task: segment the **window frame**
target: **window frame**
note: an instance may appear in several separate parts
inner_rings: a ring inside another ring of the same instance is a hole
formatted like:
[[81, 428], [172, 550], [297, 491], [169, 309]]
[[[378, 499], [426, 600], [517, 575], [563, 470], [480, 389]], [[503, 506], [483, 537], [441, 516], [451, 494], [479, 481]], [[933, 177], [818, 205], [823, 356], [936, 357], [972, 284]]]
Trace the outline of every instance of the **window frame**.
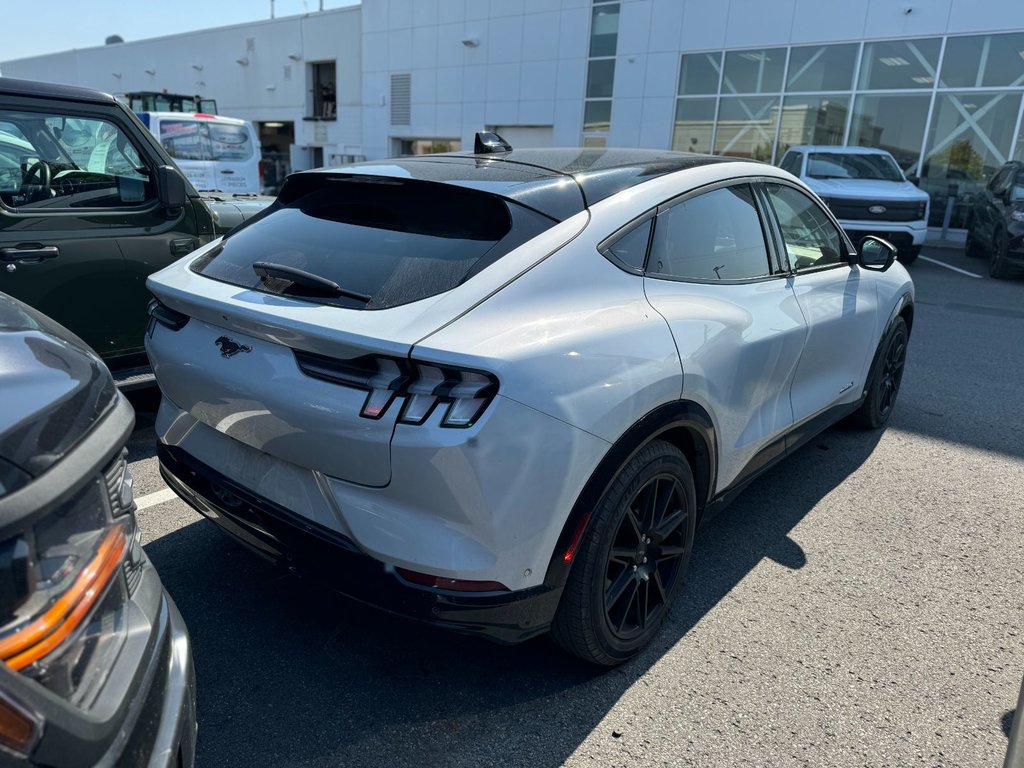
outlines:
[[5, 112], [34, 113], [48, 117], [60, 117], [107, 122], [122, 133], [150, 173], [149, 182], [153, 197], [139, 204], [114, 207], [104, 206], [59, 207], [55, 206], [39, 209], [9, 206], [0, 198], [0, 210], [6, 215], [30, 218], [69, 218], [80, 217], [84, 214], [91, 216], [120, 216], [143, 213], [155, 210], [161, 206], [159, 185], [156, 176], [156, 169], [149, 154], [141, 149], [137, 138], [119, 113], [112, 114], [110, 110], [102, 107], [91, 109], [89, 105], [75, 104], [69, 110], [67, 102], [55, 100], [51, 103], [41, 103], [37, 100], [23, 102], [17, 98], [4, 101], [2, 108]]
[[[770, 225], [763, 205], [758, 195], [757, 184], [761, 177], [740, 176], [723, 179], [696, 187], [667, 199], [621, 226], [598, 244], [597, 249], [603, 256], [620, 269], [630, 274], [652, 279], [696, 284], [717, 285], [750, 284], [787, 277], [789, 273], [784, 270], [774, 237], [770, 233]], [[750, 187], [755, 210], [758, 216], [766, 252], [769, 274], [757, 277], [715, 280], [692, 277], [682, 277], [648, 273], [648, 266], [657, 225], [657, 217], [670, 209], [695, 197], [739, 184]], [[642, 272], [624, 264], [606, 251], [621, 238], [629, 234], [646, 221], [652, 219]]]
[[[854, 247], [850, 238], [826, 204], [824, 206], [816, 197], [800, 186], [780, 177], [761, 177], [755, 185], [761, 197], [762, 202], [773, 225], [773, 236], [777, 239], [776, 247], [780, 257], [784, 255], [785, 259], [783, 263], [788, 277], [800, 275], [816, 274], [840, 268], [852, 269], [858, 254], [858, 249]], [[767, 188], [768, 183], [788, 187], [804, 195], [823, 212], [839, 233], [841, 242], [847, 250], [846, 260], [818, 267], [797, 269], [790, 265], [786, 243], [781, 224]]]

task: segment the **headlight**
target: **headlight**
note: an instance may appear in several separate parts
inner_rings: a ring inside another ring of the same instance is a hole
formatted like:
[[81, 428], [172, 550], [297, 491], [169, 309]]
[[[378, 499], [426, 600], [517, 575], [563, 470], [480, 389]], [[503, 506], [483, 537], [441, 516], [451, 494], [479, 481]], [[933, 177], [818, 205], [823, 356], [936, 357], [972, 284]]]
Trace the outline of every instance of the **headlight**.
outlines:
[[918, 207], [917, 214], [917, 219], [923, 219], [927, 218], [929, 206], [929, 201], [925, 200], [920, 202]]
[[121, 457], [71, 499], [0, 544], [0, 558], [6, 578], [0, 588], [0, 660], [75, 704], [86, 708], [99, 692], [126, 638], [127, 617], [125, 611], [131, 587], [138, 583], [142, 557], [137, 535], [130, 475]]

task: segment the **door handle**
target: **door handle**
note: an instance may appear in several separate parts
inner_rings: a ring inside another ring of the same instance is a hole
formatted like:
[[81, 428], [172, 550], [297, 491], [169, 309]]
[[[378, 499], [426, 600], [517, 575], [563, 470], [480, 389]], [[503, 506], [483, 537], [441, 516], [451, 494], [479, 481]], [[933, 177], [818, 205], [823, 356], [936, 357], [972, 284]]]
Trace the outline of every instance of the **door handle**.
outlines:
[[170, 248], [172, 255], [184, 255], [189, 253], [196, 248], [195, 240], [189, 238], [181, 239], [172, 240], [170, 244]]
[[219, 171], [222, 174], [235, 174], [234, 170], [228, 169], [223, 169]]
[[38, 263], [46, 259], [59, 257], [59, 248], [55, 246], [44, 246], [36, 244], [32, 245], [0, 248], [0, 257], [4, 262], [28, 264]]

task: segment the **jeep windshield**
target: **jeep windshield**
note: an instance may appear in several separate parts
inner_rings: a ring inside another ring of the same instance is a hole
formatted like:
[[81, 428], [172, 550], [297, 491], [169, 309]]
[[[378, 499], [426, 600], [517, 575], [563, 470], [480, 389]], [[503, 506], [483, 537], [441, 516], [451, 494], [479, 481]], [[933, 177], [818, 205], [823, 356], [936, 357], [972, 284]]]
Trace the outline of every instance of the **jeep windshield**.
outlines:
[[904, 181], [904, 176], [890, 155], [882, 153], [834, 153], [816, 152], [809, 155], [807, 173], [809, 177], [823, 179], [862, 179], [900, 182]]

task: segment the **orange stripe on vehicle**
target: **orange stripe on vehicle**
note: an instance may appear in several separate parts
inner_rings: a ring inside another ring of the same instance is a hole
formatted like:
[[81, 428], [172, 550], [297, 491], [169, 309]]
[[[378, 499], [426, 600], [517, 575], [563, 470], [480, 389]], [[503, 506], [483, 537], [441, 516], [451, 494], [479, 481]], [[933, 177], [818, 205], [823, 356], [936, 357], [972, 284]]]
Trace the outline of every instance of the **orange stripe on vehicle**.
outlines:
[[19, 670], [48, 654], [74, 631], [99, 597], [119, 566], [127, 549], [127, 536], [123, 524], [110, 530], [99, 546], [96, 556], [85, 568], [72, 586], [42, 616], [0, 642], [0, 656], [11, 668]]

